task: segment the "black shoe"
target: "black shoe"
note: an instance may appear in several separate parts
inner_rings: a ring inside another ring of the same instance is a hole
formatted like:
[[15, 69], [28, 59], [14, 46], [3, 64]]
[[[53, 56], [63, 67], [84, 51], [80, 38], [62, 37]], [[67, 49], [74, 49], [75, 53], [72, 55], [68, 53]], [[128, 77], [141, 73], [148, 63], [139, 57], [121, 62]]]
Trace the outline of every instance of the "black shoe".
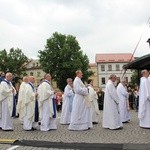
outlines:
[[98, 122], [91, 122], [94, 124], [98, 124]]
[[129, 123], [129, 121], [124, 121], [126, 122], [121, 122], [124, 123]]
[[12, 131], [13, 131], [13, 129], [3, 130], [2, 128], [2, 130], [7, 132]]
[[27, 131], [32, 131], [36, 130], [36, 129], [32, 127], [32, 128], [28, 130], [24, 130]]
[[150, 127], [141, 127], [140, 125], [140, 128], [145, 129], [150, 129]]
[[124, 127], [121, 127], [117, 128], [112, 130], [122, 130], [123, 128]]
[[15, 118], [19, 118], [19, 114], [17, 114]]

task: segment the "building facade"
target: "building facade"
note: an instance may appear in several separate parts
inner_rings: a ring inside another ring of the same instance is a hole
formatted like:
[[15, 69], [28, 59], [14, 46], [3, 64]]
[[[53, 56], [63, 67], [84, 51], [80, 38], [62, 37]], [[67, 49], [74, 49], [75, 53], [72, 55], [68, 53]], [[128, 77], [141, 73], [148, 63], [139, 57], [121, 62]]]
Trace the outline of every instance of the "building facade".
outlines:
[[[41, 67], [38, 59], [34, 60], [32, 59], [25, 65], [26, 69], [25, 74], [29, 76], [34, 76], [36, 81], [35, 82], [35, 86], [38, 86], [40, 84], [40, 80], [44, 77], [45, 73], [42, 69], [42, 67]], [[87, 70], [92, 71], [95, 73], [89, 78], [93, 80], [94, 88], [98, 88], [97, 68], [97, 64], [95, 63], [90, 63], [89, 65], [89, 69]], [[57, 86], [56, 82], [53, 81], [52, 84], [55, 89], [58, 89]]]
[[97, 64], [95, 63], [90, 63], [89, 65], [89, 69], [87, 70], [94, 72], [94, 74], [90, 77], [88, 78], [91, 79], [93, 80], [93, 85], [96, 90], [98, 87], [98, 82], [97, 69]]
[[[25, 65], [26, 69], [25, 74], [29, 76], [34, 76], [35, 78], [35, 84], [36, 88], [40, 83], [40, 80], [44, 78], [45, 72], [43, 71], [38, 59], [33, 59], [35, 60], [31, 59], [32, 60], [28, 60], [30, 61]], [[57, 87], [56, 82], [52, 81], [52, 84], [53, 88], [57, 89]]]
[[123, 71], [123, 66], [128, 63], [131, 62], [129, 61], [134, 59], [133, 57], [132, 59], [132, 54], [128, 53], [117, 53], [119, 54], [115, 53], [117, 54], [96, 54], [97, 71], [98, 79], [98, 86], [102, 88], [103, 89], [105, 89], [105, 86], [108, 80], [110, 75], [113, 74], [115, 74], [117, 76], [118, 80], [119, 83], [119, 81], [122, 77], [126, 78], [127, 82], [129, 83], [131, 80], [132, 72], [131, 70], [127, 70], [126, 73], [124, 69]]

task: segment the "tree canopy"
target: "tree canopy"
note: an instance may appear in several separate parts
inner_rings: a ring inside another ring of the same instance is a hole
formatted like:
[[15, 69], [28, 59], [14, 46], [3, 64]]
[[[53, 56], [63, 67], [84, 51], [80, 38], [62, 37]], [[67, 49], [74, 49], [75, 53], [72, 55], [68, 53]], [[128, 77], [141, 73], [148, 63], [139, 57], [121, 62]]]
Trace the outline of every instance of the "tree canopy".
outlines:
[[138, 70], [134, 70], [131, 78], [131, 82], [130, 83], [132, 87], [135, 87], [135, 85], [139, 85], [140, 81], [140, 76], [138, 74]]
[[21, 49], [17, 48], [18, 49], [11, 48], [9, 52], [8, 53], [5, 49], [0, 51], [0, 70], [6, 72], [10, 71], [11, 72], [16, 76], [19, 76], [23, 74], [23, 72], [25, 69], [23, 65], [28, 61], [28, 59], [24, 54]]
[[84, 74], [84, 76], [83, 80], [87, 80], [87, 78], [94, 72], [88, 71], [89, 61], [89, 60], [86, 54], [83, 54], [83, 52], [80, 47], [78, 42], [74, 36], [70, 35], [65, 35], [55, 32], [47, 41], [46, 45], [44, 49], [39, 51], [39, 57], [40, 63], [43, 69], [46, 73], [51, 73], [52, 77], [56, 80], [58, 87], [63, 91], [66, 84], [66, 79], [69, 78], [73, 78], [74, 80], [76, 70], [81, 69]]

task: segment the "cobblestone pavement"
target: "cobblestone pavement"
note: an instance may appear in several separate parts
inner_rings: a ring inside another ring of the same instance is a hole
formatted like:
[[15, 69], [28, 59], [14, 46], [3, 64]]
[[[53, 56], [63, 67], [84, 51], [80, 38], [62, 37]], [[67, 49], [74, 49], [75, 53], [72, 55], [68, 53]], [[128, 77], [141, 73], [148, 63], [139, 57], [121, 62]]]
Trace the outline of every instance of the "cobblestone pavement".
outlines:
[[[144, 144], [150, 144], [150, 129], [143, 129], [138, 126], [138, 121], [137, 114], [138, 113], [133, 110], [131, 112], [131, 122], [129, 123], [124, 124], [123, 129], [124, 130], [110, 130], [102, 128], [102, 110], [100, 113], [100, 123], [96, 125], [94, 125], [93, 129], [88, 130], [84, 131], [69, 131], [68, 129], [68, 125], [60, 125], [59, 122], [59, 117], [58, 120], [58, 128], [57, 130], [53, 130], [46, 132], [42, 132], [37, 130], [35, 131], [24, 131], [18, 119], [14, 119], [14, 131], [12, 132], [5, 132], [1, 130], [0, 131], [0, 139], [8, 139], [25, 140], [29, 140], [48, 141], [55, 142], [76, 143], [123, 143]], [[10, 147], [10, 145], [6, 144], [5, 145], [5, 147]], [[1, 150], [1, 146], [3, 147], [4, 145], [0, 145], [0, 149]], [[47, 149], [48, 148], [43, 148], [43, 150]], [[41, 148], [36, 149], [41, 150]], [[18, 147], [17, 150], [19, 149]]]

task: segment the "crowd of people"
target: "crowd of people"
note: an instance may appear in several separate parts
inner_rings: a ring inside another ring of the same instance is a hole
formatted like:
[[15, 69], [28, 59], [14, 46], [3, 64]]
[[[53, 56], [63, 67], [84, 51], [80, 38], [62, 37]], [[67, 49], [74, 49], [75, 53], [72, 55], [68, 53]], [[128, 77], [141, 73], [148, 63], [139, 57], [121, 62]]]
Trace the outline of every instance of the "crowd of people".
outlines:
[[[92, 125], [102, 122], [102, 127], [107, 128], [113, 130], [123, 129], [123, 123], [129, 123], [131, 119], [130, 111], [129, 110], [134, 108], [133, 104], [135, 101], [135, 107], [138, 112], [139, 126], [145, 128], [150, 128], [150, 78], [149, 73], [146, 69], [141, 72], [142, 76], [140, 82], [140, 87], [136, 86], [134, 89], [129, 86], [124, 78], [121, 79], [119, 84], [116, 86], [117, 77], [113, 74], [110, 76], [105, 88], [105, 92], [100, 88], [95, 90], [93, 86], [93, 80], [89, 79], [85, 85], [82, 81], [83, 74], [81, 70], [76, 70], [76, 76], [74, 80], [70, 78], [66, 79], [67, 84], [64, 90], [63, 95], [59, 93], [56, 93], [51, 84], [51, 80], [52, 78], [50, 74], [45, 74], [39, 85], [37, 89], [34, 87], [35, 80], [34, 76], [24, 76], [21, 84], [19, 90], [16, 90], [12, 83], [13, 76], [11, 72], [1, 74], [0, 81], [0, 129], [6, 131], [13, 131], [13, 117], [18, 114], [20, 122], [22, 125], [24, 130], [29, 131], [38, 130], [42, 131], [57, 130], [57, 112], [61, 110], [60, 124], [64, 125], [68, 125], [68, 130], [88, 130], [94, 127]], [[103, 119], [99, 121], [100, 110], [103, 110]], [[18, 92], [17, 103], [16, 102], [16, 96]]]

